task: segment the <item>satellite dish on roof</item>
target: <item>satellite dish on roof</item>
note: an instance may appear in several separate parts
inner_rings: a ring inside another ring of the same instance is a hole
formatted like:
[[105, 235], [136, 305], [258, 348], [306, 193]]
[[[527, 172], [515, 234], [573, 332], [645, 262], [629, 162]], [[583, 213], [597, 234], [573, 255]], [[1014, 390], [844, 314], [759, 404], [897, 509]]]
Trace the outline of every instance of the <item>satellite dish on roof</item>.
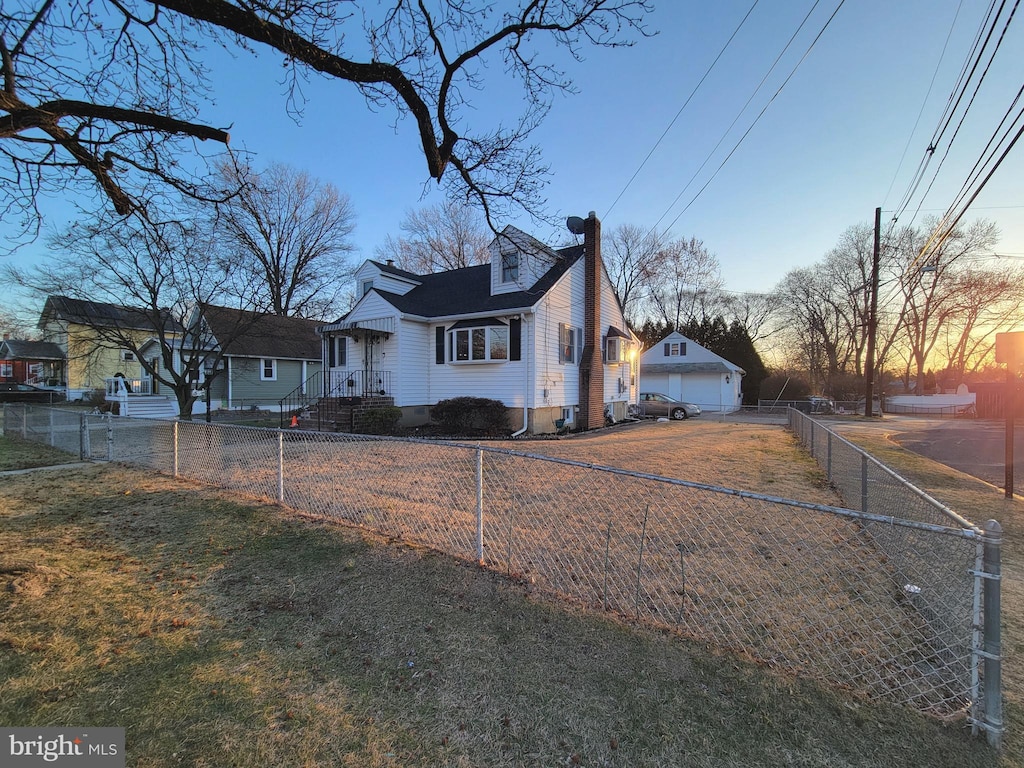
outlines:
[[584, 226], [585, 222], [583, 218], [576, 216], [569, 216], [566, 221], [566, 226], [570, 232], [576, 235], [580, 235], [584, 234]]

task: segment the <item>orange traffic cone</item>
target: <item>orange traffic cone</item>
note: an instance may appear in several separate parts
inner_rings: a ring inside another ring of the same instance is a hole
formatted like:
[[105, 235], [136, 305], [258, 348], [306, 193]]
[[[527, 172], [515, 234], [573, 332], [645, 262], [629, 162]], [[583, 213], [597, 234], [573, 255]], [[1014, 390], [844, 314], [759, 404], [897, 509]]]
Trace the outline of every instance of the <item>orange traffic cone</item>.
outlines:
[[299, 424], [297, 415], [293, 415], [291, 418], [290, 425], [291, 428], [296, 428], [300, 425]]

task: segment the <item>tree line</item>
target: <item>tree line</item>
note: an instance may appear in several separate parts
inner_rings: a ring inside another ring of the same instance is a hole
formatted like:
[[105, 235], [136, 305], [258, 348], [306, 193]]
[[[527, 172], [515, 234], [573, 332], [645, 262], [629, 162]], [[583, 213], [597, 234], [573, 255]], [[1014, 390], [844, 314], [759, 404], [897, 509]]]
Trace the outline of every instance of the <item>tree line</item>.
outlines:
[[[767, 357], [773, 370], [790, 372], [804, 381], [806, 390], [846, 400], [862, 397], [870, 314], [874, 230], [872, 224], [851, 225], [819, 262], [789, 271], [771, 290], [761, 293], [733, 293], [724, 289], [718, 260], [698, 238], [673, 239], [627, 224], [612, 230], [604, 246], [605, 262], [632, 325], [648, 347], [674, 329], [753, 372], [760, 374], [760, 356]], [[1024, 309], [1024, 265], [993, 253], [1000, 235], [993, 223], [982, 220], [959, 226], [938, 244], [928, 241], [937, 223], [926, 219], [918, 226], [891, 226], [881, 239], [875, 369], [902, 382], [904, 389], [923, 393], [933, 369], [953, 387], [990, 366], [997, 332], [1015, 329]], [[756, 365], [743, 350], [748, 341], [759, 353]]]

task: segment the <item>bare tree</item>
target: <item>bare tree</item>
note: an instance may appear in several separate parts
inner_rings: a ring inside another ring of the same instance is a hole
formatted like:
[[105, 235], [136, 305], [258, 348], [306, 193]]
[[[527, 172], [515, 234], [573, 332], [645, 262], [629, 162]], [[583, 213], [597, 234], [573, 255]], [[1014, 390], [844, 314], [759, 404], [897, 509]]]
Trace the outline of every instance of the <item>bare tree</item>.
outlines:
[[672, 241], [664, 245], [660, 257], [659, 269], [650, 293], [652, 305], [663, 320], [675, 329], [691, 321], [701, 321], [714, 316], [722, 283], [719, 262], [699, 238], [691, 238]]
[[763, 293], [745, 292], [744, 293], [724, 294], [723, 299], [727, 317], [738, 322], [748, 335], [752, 343], [756, 344], [778, 333], [780, 329], [777, 319], [782, 299], [774, 292]]
[[[230, 138], [226, 130], [208, 125], [201, 118], [209, 96], [206, 47], [219, 46], [253, 55], [264, 49], [280, 55], [292, 110], [305, 108], [301, 87], [309, 79], [320, 77], [352, 84], [373, 108], [414, 122], [430, 179], [479, 202], [488, 218], [509, 205], [539, 213], [545, 169], [529, 137], [545, 115], [555, 94], [572, 90], [572, 82], [556, 65], [552, 45], [579, 60], [586, 46], [630, 46], [629, 34], [646, 35], [642, 20], [651, 9], [650, 0], [524, 0], [496, 5], [488, 0], [432, 0], [353, 4], [327, 0], [270, 0], [256, 4], [235, 0], [83, 0], [71, 4], [49, 0], [6, 0], [0, 8], [0, 141], [2, 152], [0, 207], [6, 221], [16, 214], [29, 230], [38, 219], [38, 194], [86, 181], [122, 215], [143, 205], [138, 178], [155, 176], [186, 192], [200, 193], [181, 156], [202, 141], [213, 141], [221, 151]], [[466, 116], [474, 92], [488, 86], [513, 87], [520, 89], [508, 101], [522, 104], [518, 117], [505, 126]]]
[[378, 257], [383, 260], [394, 259], [399, 267], [420, 275], [487, 263], [490, 258], [488, 247], [494, 235], [485, 225], [476, 209], [456, 200], [449, 199], [437, 205], [408, 211], [400, 227], [405, 236], [398, 238], [387, 237], [384, 244], [376, 249]]
[[[211, 370], [218, 370], [221, 351], [232, 339], [219, 337], [217, 348], [201, 313], [215, 300], [227, 301], [228, 274], [211, 250], [202, 230], [177, 221], [157, 223], [134, 215], [123, 219], [110, 214], [91, 224], [77, 223], [50, 240], [54, 256], [49, 262], [22, 271], [6, 265], [3, 276], [40, 297], [57, 296], [94, 306], [101, 304], [118, 308], [84, 315], [76, 320], [88, 328], [92, 337], [82, 349], [68, 349], [69, 358], [93, 355], [101, 349], [130, 351], [148, 375], [175, 393], [181, 419], [190, 419], [197, 390], [210, 387], [211, 377], [203, 381], [199, 371], [205, 361]], [[258, 316], [251, 304], [236, 299], [233, 303], [255, 322]], [[232, 332], [241, 335], [250, 329], [242, 322]], [[155, 340], [156, 354], [148, 351]]]
[[946, 331], [968, 309], [959, 276], [971, 265], [973, 258], [991, 251], [998, 239], [998, 230], [992, 222], [980, 220], [969, 225], [957, 228], [940, 245], [921, 257], [929, 227], [909, 233], [902, 239], [903, 247], [901, 257], [891, 262], [900, 303], [899, 322], [894, 331], [907, 348], [907, 355], [917, 379], [917, 392], [923, 392], [925, 372], [929, 358]]
[[37, 339], [38, 331], [32, 327], [32, 324], [28, 322], [17, 313], [6, 309], [0, 311], [0, 332], [5, 338], [9, 337], [17, 339]]
[[234, 281], [234, 293], [254, 300], [258, 308], [269, 314], [321, 319], [338, 314], [341, 292], [352, 270], [349, 257], [353, 249], [350, 238], [355, 226], [355, 216], [349, 198], [332, 185], [318, 180], [306, 173], [281, 164], [273, 164], [260, 173], [248, 166], [222, 163], [219, 167], [226, 186], [238, 189], [238, 193], [222, 205], [213, 227], [215, 245]]
[[664, 236], [636, 225], [624, 224], [612, 230], [602, 251], [604, 265], [616, 290], [627, 321], [634, 330], [641, 327], [645, 304], [649, 301], [655, 284], [668, 258], [664, 245]]
[[977, 264], [969, 264], [965, 270], [954, 277], [959, 306], [959, 310], [952, 316], [944, 334], [942, 353], [947, 362], [947, 369], [961, 382], [968, 372], [974, 372], [991, 359], [995, 344], [995, 333], [1015, 330], [1024, 309], [1024, 270], [1018, 267], [979, 268]]

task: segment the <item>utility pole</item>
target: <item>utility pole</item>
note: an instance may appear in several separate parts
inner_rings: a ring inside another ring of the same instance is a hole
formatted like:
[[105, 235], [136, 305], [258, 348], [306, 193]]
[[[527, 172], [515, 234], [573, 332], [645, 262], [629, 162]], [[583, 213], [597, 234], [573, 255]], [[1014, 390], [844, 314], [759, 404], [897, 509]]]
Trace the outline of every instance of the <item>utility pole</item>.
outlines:
[[875, 361], [874, 361], [877, 329], [877, 309], [879, 278], [881, 215], [881, 208], [877, 207], [875, 211], [873, 251], [870, 284], [870, 305], [867, 326], [868, 333], [865, 366], [865, 416], [874, 416], [873, 406]]

